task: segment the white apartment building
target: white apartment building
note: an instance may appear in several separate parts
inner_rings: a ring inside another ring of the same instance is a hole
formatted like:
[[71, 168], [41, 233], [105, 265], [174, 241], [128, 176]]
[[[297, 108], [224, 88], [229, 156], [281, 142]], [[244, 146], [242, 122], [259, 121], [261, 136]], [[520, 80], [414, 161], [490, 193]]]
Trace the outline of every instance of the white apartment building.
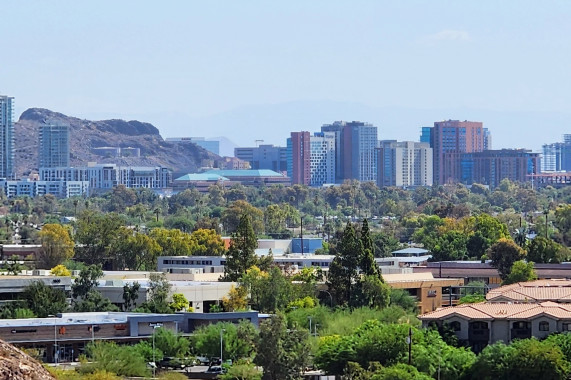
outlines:
[[56, 180], [52, 181], [10, 180], [0, 179], [0, 188], [8, 198], [23, 196], [35, 197], [50, 194], [55, 196], [58, 198], [67, 198], [77, 196], [84, 196], [88, 194], [89, 188], [89, 183], [86, 181], [76, 181]]
[[39, 168], [40, 179], [44, 181], [56, 181], [60, 180], [69, 181], [87, 181], [91, 190], [111, 189], [119, 185], [123, 185], [129, 188], [139, 188], [160, 189], [169, 187], [172, 181], [172, 173], [169, 169], [162, 167], [124, 167], [113, 164], [91, 164], [86, 167], [76, 167]]
[[413, 142], [411, 141], [399, 142], [392, 140], [385, 140], [380, 142], [380, 148], [378, 154], [378, 170], [377, 183], [379, 187], [388, 186], [408, 187], [409, 186], [432, 186], [433, 182], [433, 151], [427, 143]]

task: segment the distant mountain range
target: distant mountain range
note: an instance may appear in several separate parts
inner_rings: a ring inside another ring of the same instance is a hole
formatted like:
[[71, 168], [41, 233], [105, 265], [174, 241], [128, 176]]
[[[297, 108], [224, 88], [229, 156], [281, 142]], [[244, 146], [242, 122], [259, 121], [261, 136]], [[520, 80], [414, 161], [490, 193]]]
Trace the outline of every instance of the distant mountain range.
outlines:
[[[80, 119], [45, 109], [37, 108], [30, 108], [23, 113], [15, 124], [16, 172], [18, 177], [26, 176], [38, 170], [38, 148], [39, 126], [46, 122], [60, 122], [70, 126], [70, 146], [71, 166], [86, 166], [88, 162], [111, 163], [122, 165], [145, 166], [161, 166], [168, 167], [177, 172], [193, 172], [200, 167], [211, 165], [216, 161], [220, 160], [220, 156], [215, 155], [192, 143], [179, 144], [165, 141], [161, 136], [159, 131], [153, 124], [138, 121], [110, 120], [95, 121]], [[92, 153], [92, 149], [98, 147], [129, 147], [140, 148], [141, 157], [104, 157]]]

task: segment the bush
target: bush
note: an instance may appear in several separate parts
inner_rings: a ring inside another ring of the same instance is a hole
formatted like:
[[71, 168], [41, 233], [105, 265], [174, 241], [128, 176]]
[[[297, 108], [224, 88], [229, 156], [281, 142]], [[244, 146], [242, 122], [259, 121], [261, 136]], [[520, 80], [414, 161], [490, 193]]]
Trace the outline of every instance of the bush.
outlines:
[[83, 365], [79, 368], [79, 372], [85, 374], [92, 374], [110, 372], [122, 376], [139, 376], [144, 377], [149, 375], [149, 371], [145, 358], [132, 346], [119, 346], [115, 343], [98, 341], [100, 342], [90, 343], [87, 347], [88, 356], [91, 362]]

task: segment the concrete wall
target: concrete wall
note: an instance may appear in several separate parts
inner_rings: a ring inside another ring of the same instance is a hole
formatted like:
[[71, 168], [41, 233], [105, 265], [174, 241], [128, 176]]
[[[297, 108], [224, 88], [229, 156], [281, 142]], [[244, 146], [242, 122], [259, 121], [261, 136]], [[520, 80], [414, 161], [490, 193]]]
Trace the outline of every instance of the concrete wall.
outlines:
[[510, 343], [510, 325], [511, 327], [510, 321], [504, 320], [496, 320], [489, 323], [491, 324], [490, 335], [490, 340], [492, 344], [498, 341], [502, 341], [505, 343]]
[[460, 331], [456, 331], [456, 336], [457, 336], [459, 340], [468, 340], [469, 338], [469, 322], [465, 319], [454, 316], [455, 317], [453, 317], [442, 322], [449, 324], [453, 322], [459, 322], [460, 324]]
[[[546, 316], [542, 316], [531, 321], [532, 332], [532, 336], [542, 339], [546, 337], [550, 334], [556, 331], [562, 331], [557, 329], [557, 320], [550, 318]], [[539, 326], [541, 322], [545, 322], [549, 323], [549, 331], [540, 331]]]

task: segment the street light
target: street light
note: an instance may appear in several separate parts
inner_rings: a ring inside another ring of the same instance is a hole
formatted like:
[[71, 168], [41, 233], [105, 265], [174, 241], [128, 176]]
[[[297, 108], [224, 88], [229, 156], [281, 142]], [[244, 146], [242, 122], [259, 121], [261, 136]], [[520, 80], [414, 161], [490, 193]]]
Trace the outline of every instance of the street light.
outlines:
[[156, 376], [156, 367], [155, 348], [155, 330], [158, 328], [162, 327], [164, 325], [161, 323], [149, 323], [149, 326], [153, 328], [152, 342], [153, 346], [153, 378], [157, 377]]
[[221, 329], [220, 332], [220, 362], [222, 366], [223, 360], [223, 334], [226, 330], [225, 329]]
[[59, 318], [55, 315], [48, 315], [48, 317], [50, 317], [54, 318], [54, 362], [56, 367], [58, 364], [58, 351], [57, 346], [58, 348], [57, 341], [57, 318]]
[[312, 324], [312, 316], [308, 316], [309, 322], [309, 330], [311, 336]]

